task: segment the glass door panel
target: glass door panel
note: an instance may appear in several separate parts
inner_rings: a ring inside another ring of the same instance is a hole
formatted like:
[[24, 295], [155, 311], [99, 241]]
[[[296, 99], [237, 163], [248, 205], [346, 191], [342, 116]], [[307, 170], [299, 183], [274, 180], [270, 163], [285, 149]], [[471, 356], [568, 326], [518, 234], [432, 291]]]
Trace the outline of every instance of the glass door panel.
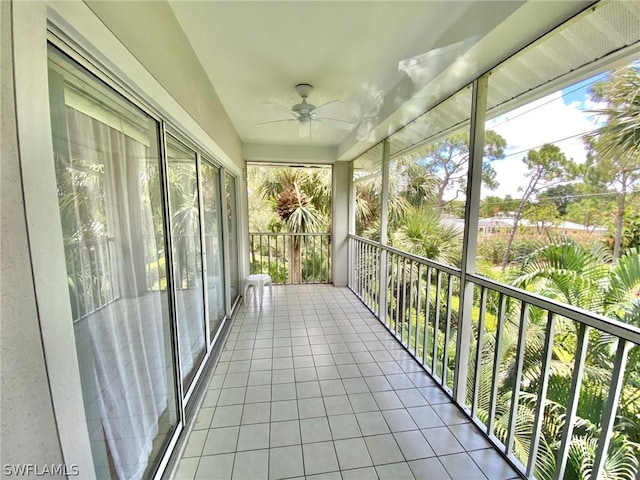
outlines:
[[167, 141], [167, 159], [170, 221], [173, 259], [173, 277], [176, 294], [175, 306], [176, 310], [181, 366], [181, 378], [186, 392], [205, 354], [206, 348], [204, 314], [204, 297], [198, 185], [196, 166], [196, 154], [169, 135]]
[[230, 290], [231, 304], [233, 305], [239, 294], [238, 246], [237, 225], [236, 192], [236, 181], [234, 177], [225, 172], [225, 183], [226, 197], [227, 215], [228, 237], [229, 264], [230, 282]]
[[73, 319], [75, 337], [85, 410], [97, 478], [137, 479], [152, 476], [177, 425], [178, 411], [170, 310], [167, 290], [165, 238], [158, 140], [158, 123], [52, 47], [49, 51], [50, 106], [57, 187], [67, 270], [67, 280]]
[[207, 299], [211, 338], [212, 340], [225, 314], [224, 295], [224, 275], [221, 242], [221, 223], [222, 219], [221, 210], [220, 180], [219, 169], [206, 161], [201, 161], [201, 187], [203, 207], [203, 215], [205, 251], [205, 263], [207, 279]]

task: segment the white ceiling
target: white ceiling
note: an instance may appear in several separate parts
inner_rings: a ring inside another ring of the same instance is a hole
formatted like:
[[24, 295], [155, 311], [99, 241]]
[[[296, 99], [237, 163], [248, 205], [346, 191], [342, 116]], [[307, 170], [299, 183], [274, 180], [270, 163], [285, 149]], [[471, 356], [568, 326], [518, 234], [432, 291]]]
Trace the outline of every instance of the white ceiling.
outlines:
[[262, 146], [274, 152], [274, 145], [308, 147], [310, 138], [299, 138], [296, 122], [259, 126], [255, 123], [288, 118], [286, 113], [263, 103], [273, 102], [288, 108], [300, 100], [293, 87], [299, 83], [311, 83], [315, 88], [308, 100], [316, 105], [340, 99], [343, 103], [322, 114], [354, 122], [355, 126], [352, 132], [318, 124], [314, 125], [311, 140], [313, 147], [334, 148], [337, 159], [350, 159], [404, 123], [411, 120], [439, 98], [458, 89], [505, 57], [585, 6], [583, 1], [444, 1], [316, 2], [171, 1], [171, 7], [208, 75], [243, 143], [254, 153]]

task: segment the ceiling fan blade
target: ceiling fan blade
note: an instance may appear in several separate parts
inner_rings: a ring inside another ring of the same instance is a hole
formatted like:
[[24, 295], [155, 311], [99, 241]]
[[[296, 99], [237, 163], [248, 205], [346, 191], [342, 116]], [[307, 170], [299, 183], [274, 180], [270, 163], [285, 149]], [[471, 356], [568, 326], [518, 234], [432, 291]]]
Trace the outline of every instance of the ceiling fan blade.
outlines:
[[352, 122], [338, 119], [322, 117], [314, 117], [314, 121], [322, 122], [323, 125], [329, 126], [334, 128], [345, 129], [349, 130], [353, 128], [355, 124]]
[[297, 118], [297, 115], [290, 109], [279, 104], [272, 102], [263, 102], [264, 105], [267, 105], [282, 111], [295, 118]]
[[319, 106], [316, 107], [313, 111], [313, 113], [316, 113], [329, 107], [333, 106], [337, 106], [339, 105], [343, 107], [343, 109], [346, 109], [346, 107], [342, 101], [338, 100], [333, 100], [335, 101], [328, 102]]
[[297, 118], [293, 118], [289, 119], [286, 119], [278, 120], [263, 122], [257, 123], [253, 125], [255, 126], [264, 126], [264, 125], [280, 123], [287, 122], [296, 122], [298, 121]]
[[304, 138], [310, 136], [311, 124], [311, 122], [307, 122], [305, 123], [300, 123], [298, 130], [298, 134], [300, 138]]

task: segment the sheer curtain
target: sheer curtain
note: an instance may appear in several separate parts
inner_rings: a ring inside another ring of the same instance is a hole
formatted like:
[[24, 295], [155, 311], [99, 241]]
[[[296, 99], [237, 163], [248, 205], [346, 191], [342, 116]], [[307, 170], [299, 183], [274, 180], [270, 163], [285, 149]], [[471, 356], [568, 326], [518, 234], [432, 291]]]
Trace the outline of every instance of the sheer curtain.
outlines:
[[177, 424], [175, 387], [162, 218], [161, 187], [156, 149], [158, 132], [154, 121], [71, 65], [58, 54], [50, 52], [51, 68], [50, 75], [52, 126], [59, 200], [68, 270], [69, 292], [74, 308], [76, 343], [89, 430], [97, 478], [139, 479], [151, 473], [162, 452], [162, 447]]

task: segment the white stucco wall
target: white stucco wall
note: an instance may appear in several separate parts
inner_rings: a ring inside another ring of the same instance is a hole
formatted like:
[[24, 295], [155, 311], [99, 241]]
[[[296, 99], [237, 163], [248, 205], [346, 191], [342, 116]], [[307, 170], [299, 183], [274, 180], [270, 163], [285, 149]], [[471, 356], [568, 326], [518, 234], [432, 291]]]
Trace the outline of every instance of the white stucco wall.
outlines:
[[242, 169], [244, 165], [240, 140], [224, 108], [168, 3], [164, 1], [91, 1], [85, 2], [90, 8], [119, 40], [224, 151]]
[[63, 460], [46, 368], [30, 258], [23, 196], [14, 99], [11, 14], [12, 3], [3, 0], [0, 4], [1, 59], [0, 66], [1, 102], [1, 168], [0, 185], [1, 251], [0, 274], [1, 311], [0, 360], [1, 375], [0, 432], [2, 477], [7, 464], [61, 464]]

